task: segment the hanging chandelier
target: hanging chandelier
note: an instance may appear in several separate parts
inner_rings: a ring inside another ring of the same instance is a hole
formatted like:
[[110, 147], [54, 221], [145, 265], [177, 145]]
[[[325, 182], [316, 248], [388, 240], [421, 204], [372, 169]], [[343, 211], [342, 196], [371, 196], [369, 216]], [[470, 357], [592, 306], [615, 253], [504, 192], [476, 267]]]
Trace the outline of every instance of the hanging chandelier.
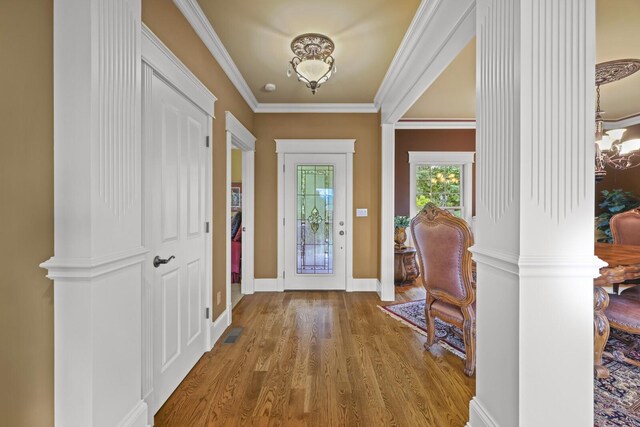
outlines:
[[332, 54], [335, 46], [332, 40], [328, 37], [321, 34], [313, 33], [307, 33], [299, 36], [294, 39], [291, 44], [291, 49], [295, 55], [289, 63], [289, 68], [286, 75], [289, 77], [295, 72], [299, 81], [303, 82], [311, 91], [313, 95], [321, 85], [328, 81], [332, 74], [336, 72], [335, 62]]
[[597, 182], [603, 179], [606, 174], [606, 166], [618, 170], [622, 170], [640, 166], [640, 139], [621, 140], [626, 130], [622, 128], [604, 131], [603, 112], [600, 108], [600, 86], [623, 79], [640, 70], [640, 59], [623, 59], [596, 64], [596, 114], [595, 118], [596, 126], [595, 138], [596, 146], [596, 164], [595, 177]]

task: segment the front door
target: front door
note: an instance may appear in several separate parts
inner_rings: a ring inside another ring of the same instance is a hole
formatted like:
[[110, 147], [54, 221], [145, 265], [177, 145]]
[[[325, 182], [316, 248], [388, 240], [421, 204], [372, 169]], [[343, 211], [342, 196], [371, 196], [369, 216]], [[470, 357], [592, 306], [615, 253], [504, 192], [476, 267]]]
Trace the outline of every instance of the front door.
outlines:
[[285, 197], [284, 254], [285, 260], [284, 289], [342, 290], [346, 289], [346, 187], [346, 154], [285, 154]]
[[205, 285], [206, 270], [205, 253], [205, 188], [206, 158], [205, 139], [208, 134], [208, 118], [200, 109], [162, 80], [154, 76], [152, 82], [152, 116], [153, 138], [149, 154], [151, 182], [147, 183], [152, 197], [145, 207], [150, 209], [151, 226], [150, 259], [157, 257], [152, 269], [154, 302], [154, 382], [156, 410], [161, 406], [184, 378], [205, 351], [206, 336], [204, 326], [206, 298]]

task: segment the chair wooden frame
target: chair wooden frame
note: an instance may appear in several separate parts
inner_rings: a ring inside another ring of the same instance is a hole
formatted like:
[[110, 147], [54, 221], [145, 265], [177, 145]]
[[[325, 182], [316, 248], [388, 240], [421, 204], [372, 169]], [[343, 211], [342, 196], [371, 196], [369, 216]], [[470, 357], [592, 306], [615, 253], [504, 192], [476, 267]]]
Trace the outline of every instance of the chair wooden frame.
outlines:
[[[473, 245], [473, 236], [466, 222], [461, 219], [429, 202], [411, 222], [411, 230], [419, 261], [426, 293], [425, 313], [427, 325], [427, 333], [428, 337], [425, 346], [428, 350], [435, 342], [435, 316], [462, 329], [466, 353], [465, 374], [471, 377], [475, 370], [476, 348], [476, 320], [474, 304], [475, 300], [474, 282], [472, 272], [472, 259], [471, 254], [467, 249]], [[444, 290], [430, 288], [429, 271], [424, 264], [421, 243], [416, 237], [416, 229], [417, 225], [431, 227], [439, 227], [444, 226], [454, 228], [460, 235], [462, 243], [460, 252], [460, 281], [463, 286], [465, 297], [459, 298]], [[433, 308], [433, 303], [439, 301], [458, 307], [462, 315], [463, 321], [461, 321]]]

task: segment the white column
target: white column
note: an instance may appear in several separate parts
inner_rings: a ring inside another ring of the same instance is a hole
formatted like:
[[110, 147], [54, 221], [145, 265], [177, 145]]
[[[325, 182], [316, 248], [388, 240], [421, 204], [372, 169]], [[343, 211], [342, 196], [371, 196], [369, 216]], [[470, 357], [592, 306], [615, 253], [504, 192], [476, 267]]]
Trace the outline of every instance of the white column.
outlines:
[[593, 426], [593, 278], [598, 275], [599, 264], [593, 254], [594, 164], [594, 128], [595, 0], [477, 0], [477, 205], [476, 244], [472, 250], [477, 264], [477, 378], [476, 395], [470, 406], [470, 423], [473, 427], [490, 426]]
[[380, 240], [381, 244], [380, 275], [380, 280], [381, 284], [380, 295], [381, 300], [386, 301], [392, 301], [395, 299], [394, 276], [394, 227], [393, 223], [394, 215], [395, 155], [395, 124], [382, 124], [381, 145], [381, 231]]
[[54, 0], [54, 7], [54, 146], [55, 256], [42, 265], [54, 281], [55, 387], [55, 423], [59, 426], [148, 426], [146, 406], [141, 398], [141, 306], [142, 264], [145, 254], [141, 239], [140, 60], [140, 0]]

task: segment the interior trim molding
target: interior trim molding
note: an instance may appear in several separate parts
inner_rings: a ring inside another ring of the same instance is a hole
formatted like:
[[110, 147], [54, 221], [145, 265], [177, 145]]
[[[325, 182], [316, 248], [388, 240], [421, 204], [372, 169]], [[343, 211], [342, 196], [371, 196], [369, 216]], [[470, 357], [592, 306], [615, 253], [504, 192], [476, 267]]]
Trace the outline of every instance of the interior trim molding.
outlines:
[[377, 113], [379, 109], [374, 103], [259, 103], [254, 110], [255, 113]]
[[378, 292], [380, 284], [379, 280], [376, 278], [353, 278], [351, 282], [351, 286], [347, 286], [347, 292]]
[[[475, 1], [469, 0], [451, 2], [442, 0], [422, 1], [397, 51], [374, 99], [374, 104], [382, 109], [382, 123], [396, 123], [475, 35]], [[421, 52], [420, 56], [414, 53]]]
[[244, 151], [255, 151], [255, 143], [257, 138], [229, 111], [225, 111], [225, 130], [233, 135], [233, 145], [238, 148]]
[[475, 119], [471, 120], [464, 119], [456, 120], [433, 120], [411, 119], [402, 119], [396, 123], [395, 129], [412, 130], [450, 129], [476, 129], [476, 123]]
[[615, 120], [605, 120], [604, 125], [605, 130], [628, 127], [640, 124], [640, 113], [635, 114]]
[[466, 426], [467, 427], [498, 427], [498, 425], [489, 414], [485, 409], [476, 396], [470, 402], [469, 409], [470, 415], [470, 419]]
[[40, 264], [41, 268], [47, 269], [47, 278], [54, 280], [82, 280], [91, 279], [123, 269], [143, 262], [149, 250], [144, 247], [140, 247], [104, 256], [89, 258], [73, 258], [61, 259], [55, 256]]
[[278, 278], [256, 278], [254, 282], [255, 292], [280, 292], [283, 290], [278, 287]]
[[215, 118], [214, 111], [214, 105], [217, 99], [211, 92], [189, 69], [184, 63], [180, 61], [170, 49], [143, 23], [142, 26], [142, 46], [141, 50], [142, 60], [150, 66], [155, 74], [159, 76], [175, 89], [183, 94], [209, 115]]
[[254, 113], [259, 103], [231, 57], [206, 16], [198, 4], [196, 0], [174, 0], [174, 3], [182, 13], [218, 63], [247, 103]]
[[118, 427], [148, 427], [147, 416], [148, 406], [144, 400], [140, 400], [126, 417], [119, 423], [118, 422]]
[[210, 336], [211, 338], [209, 346], [209, 350], [213, 348], [218, 341], [222, 336], [227, 328], [227, 327], [231, 325], [231, 310], [227, 307], [224, 312], [219, 315], [215, 321], [211, 322], [210, 329], [211, 329]]
[[519, 255], [514, 253], [509, 253], [502, 251], [489, 248], [482, 248], [476, 244], [468, 249], [473, 255], [473, 260], [480, 264], [485, 264], [502, 271], [516, 275], [519, 275]]
[[598, 277], [600, 268], [607, 266], [608, 264], [595, 256], [589, 256], [566, 257], [550, 256], [520, 256], [518, 264], [519, 264], [520, 277], [560, 277], [583, 278], [593, 279]]

